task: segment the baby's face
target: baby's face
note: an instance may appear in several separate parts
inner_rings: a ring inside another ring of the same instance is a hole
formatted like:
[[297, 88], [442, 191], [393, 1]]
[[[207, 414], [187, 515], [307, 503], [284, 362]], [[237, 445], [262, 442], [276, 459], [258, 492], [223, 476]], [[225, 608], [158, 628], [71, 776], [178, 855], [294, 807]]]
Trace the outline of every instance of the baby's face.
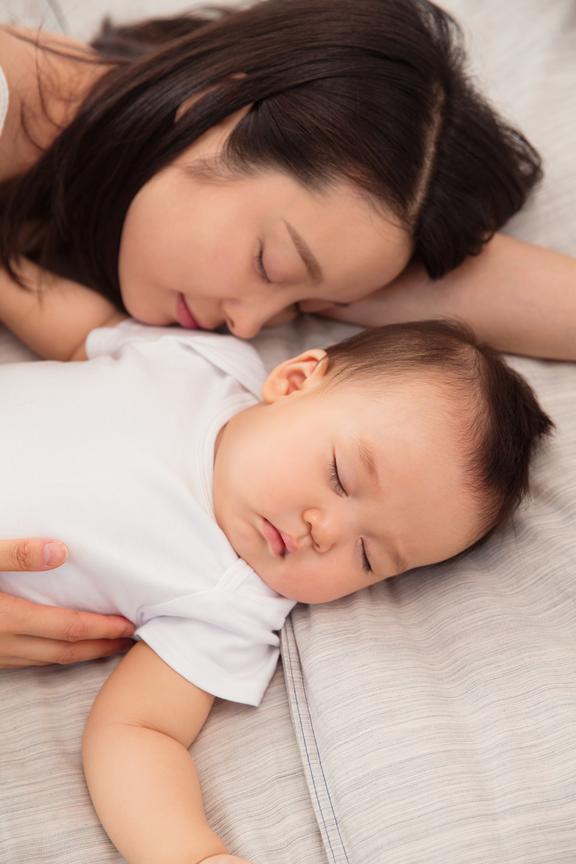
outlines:
[[410, 376], [388, 384], [376, 395], [374, 388], [352, 381], [329, 387], [321, 350], [307, 352], [275, 369], [266, 382], [262, 403], [235, 415], [220, 434], [216, 450], [214, 472], [214, 502], [217, 521], [236, 551], [270, 587], [283, 596], [305, 603], [329, 602], [404, 571], [450, 558], [472, 544], [483, 533], [479, 507], [466, 485], [466, 469], [454, 406], [437, 383], [420, 381]]

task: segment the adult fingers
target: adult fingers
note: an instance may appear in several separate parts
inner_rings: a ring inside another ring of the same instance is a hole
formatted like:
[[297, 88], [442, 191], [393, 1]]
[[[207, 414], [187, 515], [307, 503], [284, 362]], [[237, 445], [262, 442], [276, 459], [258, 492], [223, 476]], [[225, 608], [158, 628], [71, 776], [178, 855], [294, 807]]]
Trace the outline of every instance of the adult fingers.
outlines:
[[[28, 660], [30, 665], [34, 665], [39, 661], [46, 663], [72, 663], [107, 655], [118, 650], [119, 640], [132, 635], [135, 629], [131, 622], [119, 615], [105, 615], [38, 604], [4, 593], [0, 593], [0, 664], [7, 666], [11, 658], [15, 660]], [[28, 641], [22, 643], [22, 637], [31, 637]], [[116, 644], [111, 647], [110, 640], [116, 640]]]
[[98, 639], [110, 639], [131, 636], [135, 628], [129, 620], [119, 615], [108, 615], [39, 604], [7, 594], [0, 594], [0, 622], [8, 623], [8, 627], [0, 625], [1, 630], [18, 634], [70, 642]]
[[3, 637], [0, 635], [0, 669], [14, 669], [34, 666], [65, 665], [98, 659], [125, 652], [135, 645], [131, 639], [125, 639], [85, 640], [80, 642], [70, 643], [24, 636], [13, 637], [8, 646], [9, 653], [5, 653], [6, 647], [3, 643]]
[[0, 540], [0, 571], [37, 571], [50, 569], [60, 566], [66, 560], [68, 551], [65, 545], [59, 541], [43, 538], [21, 538], [15, 539]]

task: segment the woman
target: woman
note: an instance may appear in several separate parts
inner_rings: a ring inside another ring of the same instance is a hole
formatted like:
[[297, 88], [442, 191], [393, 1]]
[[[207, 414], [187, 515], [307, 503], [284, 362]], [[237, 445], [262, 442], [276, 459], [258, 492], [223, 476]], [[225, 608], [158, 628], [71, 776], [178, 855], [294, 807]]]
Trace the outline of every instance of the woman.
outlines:
[[[116, 29], [105, 27], [91, 52], [82, 46], [44, 36], [37, 51], [32, 34], [11, 30], [0, 31], [0, 56], [11, 94], [11, 108], [0, 144], [0, 317], [26, 341], [26, 321], [1, 305], [11, 283], [41, 284], [46, 271], [62, 290], [77, 282], [89, 287], [88, 296], [117, 305], [145, 323], [228, 329], [243, 339], [305, 311], [366, 324], [415, 318], [460, 316], [497, 349], [567, 359], [576, 357], [568, 326], [576, 264], [564, 256], [494, 234], [521, 206], [541, 175], [539, 157], [525, 139], [496, 116], [466, 81], [455, 22], [432, 4], [405, 0], [268, 0], [249, 9], [221, 15], [212, 21], [197, 16]], [[85, 659], [64, 646], [73, 613], [55, 610], [51, 632], [39, 626], [48, 620], [45, 608], [27, 609], [28, 623], [18, 622], [11, 597], [0, 598], [5, 631], [0, 637], [0, 665]], [[82, 636], [98, 637], [89, 627]], [[13, 559], [15, 546], [4, 545]]]

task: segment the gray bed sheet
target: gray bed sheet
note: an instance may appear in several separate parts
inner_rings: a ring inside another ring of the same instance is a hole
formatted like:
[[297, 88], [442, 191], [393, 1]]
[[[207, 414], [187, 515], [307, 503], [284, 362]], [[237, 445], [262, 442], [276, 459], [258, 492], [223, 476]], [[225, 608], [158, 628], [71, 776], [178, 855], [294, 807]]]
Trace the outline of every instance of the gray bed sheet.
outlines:
[[[459, 562], [418, 571], [325, 607], [296, 607], [282, 634], [282, 662], [259, 709], [219, 702], [194, 746], [209, 818], [231, 847], [257, 864], [311, 862], [319, 864], [421, 864], [422, 860], [447, 864], [559, 864], [576, 860], [576, 684], [576, 601], [576, 365], [512, 359], [532, 383], [559, 430], [537, 461], [533, 494], [511, 527]], [[93, 814], [81, 772], [80, 737], [93, 697], [117, 659], [69, 667], [0, 672], [0, 863], [41, 862], [72, 864], [121, 861]], [[463, 18], [478, 78], [503, 110], [523, 127], [546, 158], [547, 179], [531, 203], [506, 229], [518, 236], [576, 255], [576, 12], [573, 0], [513, 0], [509, 2], [450, 0], [444, 4]], [[268, 366], [305, 346], [333, 341], [352, 329], [309, 321], [264, 335], [256, 342]], [[0, 12], [33, 21], [39, 10], [82, 36], [87, 16], [111, 8], [104, 0], [89, 4], [0, 1]], [[115, 14], [173, 10], [186, 4], [126, 2], [114, 3]], [[6, 333], [0, 334], [0, 361], [32, 357]]]
[[[125, 861], [108, 840], [91, 805], [83, 777], [80, 754], [82, 730], [94, 697], [119, 660], [113, 658], [73, 666], [0, 672], [0, 863], [7, 864], [108, 864]], [[290, 720], [282, 671], [279, 667], [259, 709], [218, 701], [192, 750], [200, 774], [208, 819], [233, 850], [243, 850], [255, 864], [293, 864], [297, 861], [328, 863], [305, 782]]]

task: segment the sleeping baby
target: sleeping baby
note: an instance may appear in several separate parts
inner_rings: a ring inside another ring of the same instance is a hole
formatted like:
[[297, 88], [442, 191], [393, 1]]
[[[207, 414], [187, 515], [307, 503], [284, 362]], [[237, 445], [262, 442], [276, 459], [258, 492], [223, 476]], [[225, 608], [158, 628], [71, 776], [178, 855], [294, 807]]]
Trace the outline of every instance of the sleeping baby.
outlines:
[[113, 843], [131, 864], [242, 862], [210, 827], [204, 813], [198, 776], [189, 749], [209, 714], [216, 697], [258, 706], [274, 671], [279, 654], [279, 632], [294, 603], [327, 603], [409, 570], [447, 560], [483, 540], [513, 512], [527, 488], [529, 463], [537, 443], [552, 427], [525, 381], [458, 325], [435, 321], [393, 325], [366, 331], [332, 347], [307, 350], [266, 373], [254, 348], [229, 336], [141, 326], [129, 320], [91, 331], [85, 346], [90, 362], [1, 365], [2, 433], [0, 523], [6, 536], [65, 537], [71, 555], [59, 570], [37, 573], [0, 573], [0, 589], [37, 602], [123, 615], [135, 623], [135, 645], [115, 668], [95, 700], [83, 736], [84, 772], [95, 808]]

